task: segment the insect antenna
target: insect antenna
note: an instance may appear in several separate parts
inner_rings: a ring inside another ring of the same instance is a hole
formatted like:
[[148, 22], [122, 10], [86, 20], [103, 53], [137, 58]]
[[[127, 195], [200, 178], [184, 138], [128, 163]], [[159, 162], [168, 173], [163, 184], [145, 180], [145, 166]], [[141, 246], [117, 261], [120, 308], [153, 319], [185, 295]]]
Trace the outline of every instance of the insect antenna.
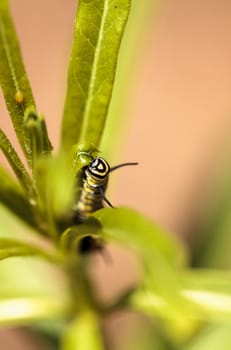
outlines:
[[123, 163], [116, 166], [110, 168], [110, 172], [111, 172], [118, 169], [119, 168], [123, 167], [128, 166], [138, 165], [140, 163], [136, 162], [129, 162], [127, 163]]

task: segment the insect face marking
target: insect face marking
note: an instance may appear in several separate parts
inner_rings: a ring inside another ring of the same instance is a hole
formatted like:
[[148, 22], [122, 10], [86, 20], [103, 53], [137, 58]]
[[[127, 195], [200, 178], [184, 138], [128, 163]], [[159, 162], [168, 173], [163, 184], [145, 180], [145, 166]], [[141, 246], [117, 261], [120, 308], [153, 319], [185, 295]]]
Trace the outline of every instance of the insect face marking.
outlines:
[[100, 157], [96, 157], [89, 165], [86, 171], [89, 172], [89, 175], [97, 179], [105, 179], [108, 175], [110, 171], [110, 167], [106, 160]]

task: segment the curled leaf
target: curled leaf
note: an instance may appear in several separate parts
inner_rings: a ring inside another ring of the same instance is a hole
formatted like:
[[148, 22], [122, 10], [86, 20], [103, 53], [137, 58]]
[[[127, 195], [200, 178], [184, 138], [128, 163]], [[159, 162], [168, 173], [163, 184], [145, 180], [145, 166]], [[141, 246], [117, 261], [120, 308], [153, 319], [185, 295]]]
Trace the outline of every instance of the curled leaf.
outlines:
[[40, 247], [27, 243], [18, 240], [5, 238], [1, 237], [0, 240], [0, 260], [1, 260], [12, 257], [32, 256], [36, 256], [47, 259], [50, 261], [58, 261], [57, 257], [53, 254], [50, 253], [44, 249]]
[[138, 252], [145, 258], [153, 254], [158, 251], [162, 255], [172, 264], [175, 265], [182, 264], [185, 257], [185, 252], [181, 244], [173, 237], [169, 235], [160, 227], [149, 220], [139, 213], [131, 209], [125, 208], [105, 208], [95, 212], [92, 216], [98, 220], [102, 227], [103, 235], [105, 239], [118, 241], [124, 244]]

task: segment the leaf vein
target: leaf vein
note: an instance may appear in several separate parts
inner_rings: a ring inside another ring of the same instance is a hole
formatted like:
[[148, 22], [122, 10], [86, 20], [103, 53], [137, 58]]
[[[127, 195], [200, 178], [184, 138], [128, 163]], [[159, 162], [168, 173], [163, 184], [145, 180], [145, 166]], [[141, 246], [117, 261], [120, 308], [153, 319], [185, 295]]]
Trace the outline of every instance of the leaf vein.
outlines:
[[15, 86], [15, 90], [17, 91], [19, 90], [19, 86], [16, 77], [16, 75], [12, 59], [11, 54], [6, 37], [6, 33], [3, 19], [0, 23], [0, 32], [2, 39], [3, 46], [7, 59], [9, 67], [12, 77]]

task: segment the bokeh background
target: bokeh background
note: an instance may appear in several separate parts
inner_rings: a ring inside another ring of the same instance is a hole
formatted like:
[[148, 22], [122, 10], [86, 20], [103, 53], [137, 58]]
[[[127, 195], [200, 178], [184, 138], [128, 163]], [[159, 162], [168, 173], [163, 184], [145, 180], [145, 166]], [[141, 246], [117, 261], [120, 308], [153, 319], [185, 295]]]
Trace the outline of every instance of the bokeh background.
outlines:
[[[231, 101], [231, 2], [227, 0], [133, 0], [131, 15], [122, 45], [114, 94], [109, 113], [110, 117], [102, 149], [113, 165], [127, 161], [138, 161], [140, 165], [135, 168], [126, 168], [113, 174], [108, 196], [115, 206], [126, 205], [139, 210], [187, 242], [191, 242], [192, 227], [203, 209], [208, 194], [218, 180], [222, 176], [228, 160], [230, 145]], [[71, 46], [76, 4], [76, 0], [42, 0], [38, 1], [24, 0], [10, 0], [13, 16], [21, 43], [25, 63], [39, 111], [46, 116], [51, 141], [58, 150], [62, 111], [65, 95], [67, 68]], [[10, 338], [8, 346], [0, 345], [5, 349], [36, 349], [36, 345], [19, 345], [18, 337], [23, 341], [23, 333], [15, 331], [12, 342], [12, 331], [0, 331], [0, 344]], [[0, 126], [17, 144], [2, 98], [0, 104]], [[119, 252], [119, 266], [115, 267], [118, 276], [114, 279], [115, 285], [120, 278], [126, 280], [126, 254]]]

